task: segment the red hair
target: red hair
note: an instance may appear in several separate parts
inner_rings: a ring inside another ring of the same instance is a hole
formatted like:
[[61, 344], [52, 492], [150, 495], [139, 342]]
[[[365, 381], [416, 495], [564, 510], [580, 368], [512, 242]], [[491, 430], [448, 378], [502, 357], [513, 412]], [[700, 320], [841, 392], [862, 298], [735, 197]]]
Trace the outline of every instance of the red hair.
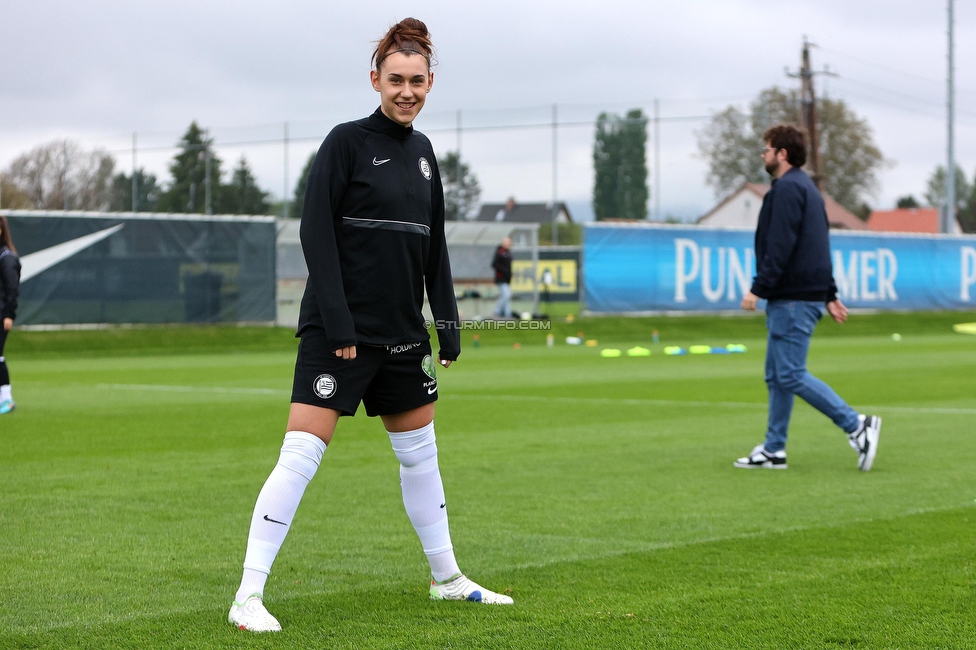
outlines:
[[16, 249], [12, 241], [12, 237], [10, 233], [8, 222], [6, 216], [0, 216], [0, 246], [5, 246], [13, 252], [16, 253]]
[[379, 40], [372, 56], [371, 62], [377, 71], [385, 58], [396, 52], [402, 52], [409, 56], [414, 53], [423, 56], [427, 61], [429, 69], [431, 65], [433, 47], [427, 27], [422, 21], [414, 18], [405, 18], [391, 27], [383, 38]]

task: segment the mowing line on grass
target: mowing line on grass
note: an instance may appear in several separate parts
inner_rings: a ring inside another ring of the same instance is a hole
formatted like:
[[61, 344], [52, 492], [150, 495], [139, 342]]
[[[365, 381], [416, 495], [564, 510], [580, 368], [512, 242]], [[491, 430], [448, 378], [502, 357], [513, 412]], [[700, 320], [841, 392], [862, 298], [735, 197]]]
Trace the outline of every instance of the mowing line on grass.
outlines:
[[[768, 409], [768, 403], [731, 402], [719, 401], [666, 400], [619, 398], [571, 397], [551, 396], [476, 394], [452, 393], [441, 398], [456, 399], [554, 402], [572, 404], [613, 404], [639, 406], [683, 406], [737, 408], [755, 408]], [[882, 412], [893, 412], [927, 414], [968, 415], [976, 415], [976, 408], [930, 407], [911, 407], [882, 405], [862, 405], [860, 408]]]
[[99, 389], [128, 390], [150, 392], [203, 392], [227, 394], [258, 395], [291, 395], [291, 391], [281, 389], [235, 387], [201, 386], [159, 385], [133, 384], [98, 384], [94, 387]]
[[[540, 568], [569, 562], [590, 561], [622, 556], [632, 553], [648, 553], [748, 539], [756, 539], [768, 536], [807, 532], [815, 530], [828, 530], [853, 527], [862, 524], [877, 522], [892, 522], [902, 519], [929, 514], [968, 510], [974, 506], [968, 504], [914, 509], [887, 517], [870, 517], [854, 518], [831, 524], [802, 525], [694, 539], [674, 542], [617, 542], [618, 548], [591, 553], [579, 553], [569, 557], [561, 557], [539, 562], [521, 563], [510, 565], [516, 569]], [[579, 541], [576, 537], [560, 535], [537, 535], [522, 535], [520, 538], [532, 538]], [[581, 538], [587, 542], [599, 542], [604, 540], [589, 538]], [[619, 548], [629, 544], [629, 548]]]
[[[573, 404], [611, 404], [637, 406], [717, 407], [728, 408], [767, 409], [768, 403], [713, 401], [674, 400], [581, 397], [541, 396], [524, 395], [451, 393], [441, 398], [456, 399], [554, 402]], [[104, 389], [141, 391], [150, 392], [206, 392], [223, 394], [262, 395], [276, 396], [281, 395], [291, 395], [291, 391], [282, 389], [233, 387], [130, 384], [97, 384], [95, 388]], [[860, 405], [864, 409], [874, 411], [919, 414], [976, 415], [976, 408], [930, 407], [919, 407], [880, 405]]]

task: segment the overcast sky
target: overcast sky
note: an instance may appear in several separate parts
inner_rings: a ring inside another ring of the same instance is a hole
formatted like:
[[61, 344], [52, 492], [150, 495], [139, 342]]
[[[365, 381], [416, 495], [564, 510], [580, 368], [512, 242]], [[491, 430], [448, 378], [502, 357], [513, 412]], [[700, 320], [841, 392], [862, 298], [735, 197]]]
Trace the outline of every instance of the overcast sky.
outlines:
[[[797, 68], [804, 34], [821, 47], [813, 51], [814, 67], [828, 66], [839, 78], [817, 78], [818, 93], [842, 99], [869, 122], [889, 165], [881, 172], [878, 191], [868, 202], [883, 209], [908, 192], [920, 197], [930, 172], [945, 161], [946, 0], [715, 0], [491, 1], [373, 2], [220, 0], [59, 1], [0, 0], [0, 169], [32, 146], [63, 137], [114, 152], [121, 170], [130, 171], [132, 134], [138, 133], [138, 163], [165, 180], [172, 149], [192, 119], [211, 130], [227, 169], [245, 154], [263, 188], [279, 198], [285, 189], [284, 124], [289, 122], [289, 194], [304, 163], [334, 124], [364, 116], [379, 104], [367, 78], [373, 44], [393, 21], [411, 15], [426, 21], [438, 52], [434, 88], [416, 125], [430, 136], [438, 153], [457, 148], [457, 111], [465, 128], [523, 125], [519, 128], [463, 130], [460, 150], [481, 182], [484, 200], [548, 201], [553, 197], [552, 130], [523, 126], [551, 122], [554, 103], [560, 120], [572, 123], [557, 130], [557, 193], [584, 214], [592, 192], [592, 122], [600, 111], [651, 110], [657, 97], [662, 118], [692, 118], [661, 123], [661, 211], [686, 218], [698, 217], [715, 203], [693, 135], [706, 123], [700, 119], [733, 103], [744, 107], [763, 87], [796, 85], [783, 68]], [[956, 0], [957, 160], [971, 180], [976, 169], [976, 2]]]

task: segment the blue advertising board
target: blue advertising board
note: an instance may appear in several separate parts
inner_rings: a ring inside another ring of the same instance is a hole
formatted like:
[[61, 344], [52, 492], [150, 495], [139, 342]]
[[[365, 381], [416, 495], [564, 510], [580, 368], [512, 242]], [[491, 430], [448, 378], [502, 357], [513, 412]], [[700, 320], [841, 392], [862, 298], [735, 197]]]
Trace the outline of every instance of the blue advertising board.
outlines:
[[[714, 311], [738, 309], [743, 295], [749, 290], [755, 271], [754, 234], [751, 230], [659, 225], [660, 224], [586, 224], [584, 231], [583, 260], [583, 291], [586, 310], [597, 312]], [[963, 236], [831, 231], [831, 254], [838, 295], [847, 306], [858, 308], [929, 310], [976, 308], [976, 236]]]

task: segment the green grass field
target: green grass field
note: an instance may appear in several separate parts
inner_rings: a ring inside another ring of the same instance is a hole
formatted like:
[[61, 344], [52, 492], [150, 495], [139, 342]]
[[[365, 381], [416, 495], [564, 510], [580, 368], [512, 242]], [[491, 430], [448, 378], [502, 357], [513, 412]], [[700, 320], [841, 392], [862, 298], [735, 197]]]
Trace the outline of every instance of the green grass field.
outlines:
[[[971, 314], [857, 315], [844, 327], [821, 323], [808, 366], [856, 407], [885, 417], [875, 470], [862, 474], [842, 432], [799, 400], [793, 417], [787, 472], [735, 470], [731, 462], [761, 441], [766, 421], [761, 318], [597, 319], [555, 323], [556, 348], [545, 347], [545, 332], [481, 332], [477, 350], [468, 331], [461, 361], [440, 375], [437, 434], [457, 556], [465, 573], [493, 589], [510, 591], [517, 604], [509, 609], [428, 601], [426, 562], [400, 502], [397, 465], [381, 423], [364, 415], [344, 419], [304, 502], [267, 587], [266, 601], [286, 629], [279, 635], [252, 636], [232, 628], [225, 617], [238, 581], [253, 501], [277, 457], [285, 423], [296, 344], [289, 331], [225, 328], [124, 330], [12, 334], [6, 350], [19, 409], [0, 419], [0, 648], [971, 648], [976, 646], [976, 473], [976, 337], [953, 334], [951, 323], [976, 320]], [[615, 348], [643, 344], [655, 352], [647, 358], [600, 359], [599, 348], [571, 347], [560, 342], [577, 331]], [[746, 343], [745, 355], [665, 357], [663, 345]], [[651, 329], [660, 330], [661, 344], [651, 345]]]

